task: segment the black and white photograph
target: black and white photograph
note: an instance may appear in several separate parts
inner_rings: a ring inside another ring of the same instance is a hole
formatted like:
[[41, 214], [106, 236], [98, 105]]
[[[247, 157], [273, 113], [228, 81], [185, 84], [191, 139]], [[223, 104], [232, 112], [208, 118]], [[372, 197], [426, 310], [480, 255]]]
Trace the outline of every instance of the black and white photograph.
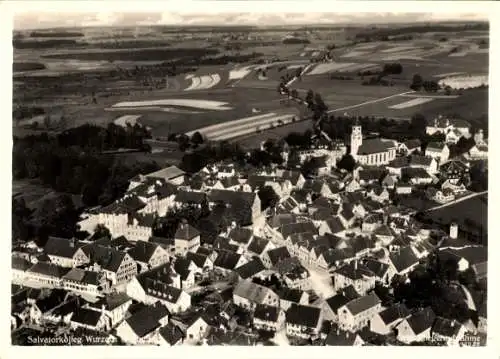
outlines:
[[[491, 15], [477, 1], [477, 11], [455, 12], [452, 5], [435, 12], [423, 1], [417, 12], [397, 11], [386, 5], [378, 12], [363, 12], [363, 1], [351, 12], [311, 5], [296, 13], [290, 2], [273, 12], [265, 11], [263, 2], [252, 8], [236, 2], [191, 1], [182, 11], [157, 2], [152, 10], [124, 11], [116, 1], [110, 11], [81, 11], [69, 1], [66, 13], [25, 8], [12, 16], [12, 134], [8, 135], [12, 152], [11, 211], [10, 273], [4, 272], [4, 281], [10, 281], [10, 346], [370, 346], [483, 347], [488, 345], [488, 188], [489, 104]], [[231, 10], [202, 12], [203, 3], [231, 3]]]

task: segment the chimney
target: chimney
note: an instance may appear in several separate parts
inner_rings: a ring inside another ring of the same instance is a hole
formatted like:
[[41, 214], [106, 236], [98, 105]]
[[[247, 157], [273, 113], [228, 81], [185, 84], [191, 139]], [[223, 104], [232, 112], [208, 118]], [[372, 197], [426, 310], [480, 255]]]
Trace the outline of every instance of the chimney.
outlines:
[[358, 268], [358, 263], [357, 259], [355, 260], [354, 261], [354, 270], [357, 270]]
[[456, 223], [452, 223], [450, 226], [449, 237], [452, 239], [457, 239], [458, 235], [458, 225]]

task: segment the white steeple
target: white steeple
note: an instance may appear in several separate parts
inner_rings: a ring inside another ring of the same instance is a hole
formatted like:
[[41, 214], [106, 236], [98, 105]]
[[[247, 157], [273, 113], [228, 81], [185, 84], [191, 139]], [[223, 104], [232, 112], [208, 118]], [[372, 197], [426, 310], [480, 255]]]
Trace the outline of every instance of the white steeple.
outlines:
[[362, 134], [362, 129], [361, 125], [357, 122], [352, 126], [351, 141], [350, 145], [351, 147], [351, 154], [355, 159], [358, 152], [359, 147], [362, 145], [362, 139], [363, 141]]

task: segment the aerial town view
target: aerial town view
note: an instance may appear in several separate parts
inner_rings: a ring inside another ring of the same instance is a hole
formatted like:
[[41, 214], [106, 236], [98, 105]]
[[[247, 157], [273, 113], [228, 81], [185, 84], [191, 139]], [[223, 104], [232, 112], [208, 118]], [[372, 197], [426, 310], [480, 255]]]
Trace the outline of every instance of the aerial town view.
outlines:
[[62, 25], [27, 15], [15, 17], [13, 35], [12, 185], [11, 344], [16, 346], [51, 345], [254, 346], [481, 346], [487, 345], [489, 22], [485, 19], [439, 19], [427, 14], [360, 14], [335, 21], [335, 14], [322, 14], [321, 22], [293, 17], [250, 14], [221, 14], [207, 23], [194, 15], [181, 24], [162, 21], [162, 13], [116, 14], [110, 26], [93, 25], [92, 16], [81, 14], [80, 26]]

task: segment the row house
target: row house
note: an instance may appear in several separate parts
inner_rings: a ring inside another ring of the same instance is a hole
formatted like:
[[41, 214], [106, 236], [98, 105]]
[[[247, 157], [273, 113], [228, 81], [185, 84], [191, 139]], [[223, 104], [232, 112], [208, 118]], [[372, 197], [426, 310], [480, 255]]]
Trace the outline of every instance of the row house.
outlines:
[[136, 276], [138, 271], [137, 264], [129, 254], [123, 251], [97, 244], [90, 244], [83, 247], [85, 253], [90, 259], [88, 270], [98, 272], [104, 272], [106, 279], [110, 281], [112, 287], [123, 285], [127, 283]]
[[89, 262], [89, 258], [82, 249], [84, 243], [72, 238], [71, 239], [55, 237], [49, 237], [45, 246], [44, 247], [44, 252], [50, 259], [51, 263], [64, 267], [72, 268], [75, 267], [80, 266]]
[[[437, 159], [431, 156], [413, 155], [410, 158], [409, 166], [405, 166], [407, 167], [414, 168], [421, 168], [425, 170], [427, 172], [431, 174], [436, 174], [438, 171], [439, 165]], [[400, 174], [401, 176], [401, 171]]]
[[410, 315], [410, 311], [404, 304], [400, 303], [396, 303], [373, 316], [370, 322], [370, 331], [382, 335], [387, 335], [391, 334], [396, 326], [402, 321]]
[[248, 280], [243, 280], [238, 283], [234, 289], [233, 294], [233, 300], [234, 304], [245, 309], [254, 310], [258, 304], [264, 304], [272, 306], [279, 307], [279, 296], [273, 291], [269, 288], [263, 286], [252, 282]]
[[381, 301], [374, 292], [369, 294], [352, 300], [338, 310], [339, 316], [339, 324], [342, 329], [355, 332], [369, 325], [371, 320], [381, 309]]
[[432, 142], [427, 145], [425, 152], [425, 156], [431, 157], [435, 159], [440, 163], [443, 163], [447, 161], [449, 157], [450, 153], [449, 147], [445, 143], [441, 142]]
[[137, 241], [134, 245], [127, 253], [135, 260], [138, 265], [138, 272], [141, 273], [169, 262], [171, 257], [168, 251], [158, 244], [153, 242], [141, 241]]
[[158, 281], [148, 278], [143, 281], [143, 286], [145, 293], [145, 304], [152, 304], [159, 302], [167, 308], [170, 313], [176, 313], [185, 311], [191, 307], [191, 296], [185, 291], [160, 281]]
[[109, 291], [109, 283], [104, 274], [103, 273], [93, 272], [78, 268], [74, 268], [62, 277], [62, 286], [65, 290], [81, 294], [85, 294], [93, 296], [100, 296], [101, 294]]
[[402, 342], [408, 344], [410, 343], [426, 341], [431, 339], [431, 330], [436, 317], [433, 311], [430, 307], [426, 307], [404, 319], [396, 326], [397, 334], [397, 339]]
[[102, 311], [109, 320], [110, 327], [113, 328], [123, 321], [128, 310], [132, 304], [132, 299], [124, 293], [111, 293], [101, 298], [96, 302], [90, 302], [84, 305], [86, 307]]
[[195, 228], [186, 222], [182, 222], [179, 226], [174, 236], [175, 244], [175, 255], [185, 256], [189, 252], [196, 252], [200, 245], [201, 241], [200, 236], [200, 232]]
[[283, 287], [278, 291], [279, 299], [280, 297], [279, 303], [279, 307], [286, 311], [294, 304], [307, 305], [309, 302], [309, 296], [308, 292], [301, 290], [297, 289], [293, 289], [285, 287]]
[[277, 307], [263, 304], [258, 304], [255, 309], [253, 317], [253, 326], [258, 330], [262, 330], [274, 332], [277, 332], [284, 328], [285, 322], [285, 314], [284, 310]]
[[160, 328], [168, 323], [169, 313], [167, 308], [159, 303], [155, 303], [154, 305], [142, 306], [130, 313], [130, 307], [127, 318], [116, 328], [116, 334], [125, 344], [132, 345], [158, 345], [159, 341], [159, 334]]
[[338, 291], [344, 288], [352, 285], [358, 293], [363, 294], [367, 292], [375, 287], [375, 283], [378, 279], [375, 274], [364, 265], [356, 260], [335, 270], [332, 277], [334, 289]]
[[308, 339], [318, 336], [322, 323], [322, 313], [320, 308], [306, 305], [302, 305], [292, 304], [286, 312], [286, 333], [288, 336]]

